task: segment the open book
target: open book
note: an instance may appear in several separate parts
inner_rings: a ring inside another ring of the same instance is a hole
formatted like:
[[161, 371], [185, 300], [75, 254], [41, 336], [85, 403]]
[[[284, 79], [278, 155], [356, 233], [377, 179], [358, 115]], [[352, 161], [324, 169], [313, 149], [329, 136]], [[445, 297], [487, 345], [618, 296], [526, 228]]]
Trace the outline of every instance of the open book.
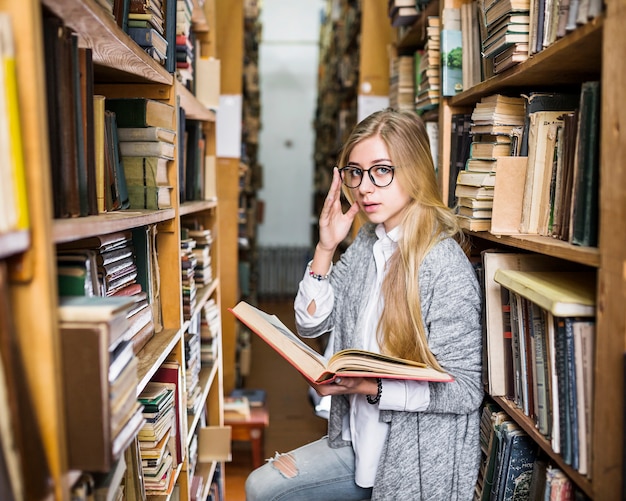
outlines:
[[408, 379], [441, 382], [454, 381], [450, 375], [421, 363], [358, 349], [348, 349], [337, 352], [328, 360], [304, 343], [297, 335], [292, 332], [274, 315], [270, 315], [242, 301], [229, 310], [241, 321], [266, 342], [310, 381], [316, 384], [330, 383], [337, 377], [374, 377], [398, 379]]

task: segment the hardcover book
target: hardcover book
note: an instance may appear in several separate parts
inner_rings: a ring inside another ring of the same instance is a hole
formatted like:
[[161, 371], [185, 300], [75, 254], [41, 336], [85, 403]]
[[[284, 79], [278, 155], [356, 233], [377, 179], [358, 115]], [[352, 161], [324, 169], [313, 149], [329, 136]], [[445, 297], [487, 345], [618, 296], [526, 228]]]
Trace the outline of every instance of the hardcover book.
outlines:
[[410, 379], [437, 382], [453, 382], [452, 376], [421, 363], [357, 349], [344, 350], [336, 353], [327, 361], [318, 353], [307, 345], [292, 332], [274, 315], [268, 314], [241, 300], [235, 307], [229, 309], [234, 315], [267, 343], [300, 372], [306, 379], [315, 384], [330, 384], [338, 377], [356, 377]]
[[166, 103], [157, 100], [145, 98], [117, 98], [106, 100], [106, 109], [116, 113], [117, 126], [120, 128], [125, 127], [160, 127], [171, 130], [175, 130], [176, 118], [176, 108]]

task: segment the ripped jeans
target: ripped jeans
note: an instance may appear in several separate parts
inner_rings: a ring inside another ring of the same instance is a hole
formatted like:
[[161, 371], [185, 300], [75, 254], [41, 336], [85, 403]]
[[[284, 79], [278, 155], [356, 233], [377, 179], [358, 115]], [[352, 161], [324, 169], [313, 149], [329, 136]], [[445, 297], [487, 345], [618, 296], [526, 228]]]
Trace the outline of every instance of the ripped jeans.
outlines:
[[354, 469], [355, 459], [352, 447], [330, 448], [327, 437], [315, 441], [285, 454], [278, 454], [264, 465], [252, 472], [246, 480], [246, 501], [355, 501], [370, 500], [372, 489], [359, 487], [354, 481]]

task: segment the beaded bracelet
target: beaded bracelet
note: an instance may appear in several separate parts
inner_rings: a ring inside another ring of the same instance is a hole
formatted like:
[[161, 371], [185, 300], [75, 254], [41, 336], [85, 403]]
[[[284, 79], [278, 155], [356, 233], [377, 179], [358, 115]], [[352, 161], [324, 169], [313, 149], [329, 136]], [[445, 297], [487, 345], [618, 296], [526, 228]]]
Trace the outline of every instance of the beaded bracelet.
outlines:
[[[328, 274], [324, 275], [317, 274], [312, 270], [311, 266], [311, 262], [310, 261], [307, 265], [308, 271], [309, 276], [316, 280], [320, 281], [328, 279], [330, 274], [330, 269]], [[332, 263], [331, 265], [331, 270], [332, 268]]]
[[381, 378], [377, 378], [377, 392], [376, 396], [368, 395], [366, 395], [367, 402], [372, 405], [377, 404], [380, 400], [382, 393], [382, 380]]

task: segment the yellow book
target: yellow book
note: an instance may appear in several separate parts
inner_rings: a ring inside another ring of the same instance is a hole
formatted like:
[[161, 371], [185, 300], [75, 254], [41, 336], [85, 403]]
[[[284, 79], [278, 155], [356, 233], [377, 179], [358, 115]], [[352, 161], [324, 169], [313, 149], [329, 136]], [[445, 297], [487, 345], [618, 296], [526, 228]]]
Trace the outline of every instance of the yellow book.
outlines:
[[572, 316], [589, 317], [595, 316], [595, 274], [590, 272], [558, 272], [540, 271], [532, 272], [498, 269], [494, 276], [494, 280], [501, 285], [536, 304], [556, 317], [568, 317]]
[[16, 217], [14, 229], [19, 230], [27, 230], [30, 225], [25, 173], [19, 105], [18, 101], [17, 80], [15, 64], [15, 52], [13, 42], [13, 34], [9, 15], [1, 15], [0, 20], [0, 29], [2, 61], [4, 73], [4, 82], [6, 105], [6, 112], [8, 123], [9, 143], [10, 147], [12, 179]]
[[96, 190], [97, 203], [98, 213], [106, 212], [105, 201], [105, 96], [101, 95], [93, 95], [94, 124], [94, 140], [95, 162]]

